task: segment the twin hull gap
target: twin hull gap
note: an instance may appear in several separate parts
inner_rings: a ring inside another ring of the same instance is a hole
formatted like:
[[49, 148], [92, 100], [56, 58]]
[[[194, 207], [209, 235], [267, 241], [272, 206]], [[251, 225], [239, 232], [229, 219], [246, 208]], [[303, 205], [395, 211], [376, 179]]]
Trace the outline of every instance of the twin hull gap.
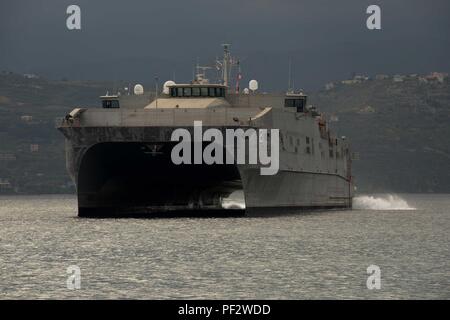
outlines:
[[235, 208], [226, 210], [222, 205], [222, 201], [233, 192], [243, 189], [241, 177], [237, 165], [173, 164], [171, 157], [171, 150], [175, 143], [108, 142], [97, 144], [89, 148], [83, 156], [79, 170], [77, 186], [78, 190], [79, 216], [111, 216], [168, 213], [180, 215], [207, 215], [211, 214], [244, 215], [244, 210]]

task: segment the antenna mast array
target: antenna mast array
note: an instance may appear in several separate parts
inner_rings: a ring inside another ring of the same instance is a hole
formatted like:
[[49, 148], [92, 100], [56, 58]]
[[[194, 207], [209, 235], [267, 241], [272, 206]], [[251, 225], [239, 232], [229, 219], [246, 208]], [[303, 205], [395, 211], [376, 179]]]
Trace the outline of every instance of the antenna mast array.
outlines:
[[200, 66], [197, 62], [196, 68], [196, 72], [195, 77], [193, 82], [199, 84], [209, 83], [209, 81], [206, 77], [206, 70], [211, 69], [211, 67], [207, 66]]
[[232, 67], [238, 65], [238, 60], [234, 60], [231, 56], [229, 48], [232, 45], [228, 44], [222, 44], [224, 51], [223, 60], [221, 61], [217, 60], [216, 63], [217, 68], [221, 70], [222, 81], [222, 85], [229, 86], [229, 81]]

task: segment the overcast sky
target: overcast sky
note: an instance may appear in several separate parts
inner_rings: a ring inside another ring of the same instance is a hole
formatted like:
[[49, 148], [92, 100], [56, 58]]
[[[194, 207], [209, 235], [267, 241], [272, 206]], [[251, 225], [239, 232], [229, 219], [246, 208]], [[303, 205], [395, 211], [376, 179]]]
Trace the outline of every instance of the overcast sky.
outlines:
[[[232, 43], [232, 53], [241, 58], [244, 79], [257, 78], [264, 89], [285, 89], [287, 85], [288, 61], [292, 58], [294, 79], [296, 88], [315, 89], [330, 81], [347, 78], [352, 72], [373, 75], [379, 73], [421, 73], [450, 70], [450, 0], [392, 0], [388, 1], [362, 0], [166, 0], [130, 0], [124, 1], [100, 0], [0, 0], [0, 69], [18, 72], [32, 72], [58, 79], [64, 77], [71, 79], [103, 79], [148, 82], [157, 75], [163, 80], [175, 77], [178, 82], [191, 80], [193, 66], [198, 58], [202, 65], [213, 61], [221, 52], [220, 43]], [[81, 30], [69, 31], [66, 26], [66, 9], [71, 3], [81, 6]], [[381, 30], [367, 30], [366, 25], [366, 9], [371, 3], [381, 6]]]

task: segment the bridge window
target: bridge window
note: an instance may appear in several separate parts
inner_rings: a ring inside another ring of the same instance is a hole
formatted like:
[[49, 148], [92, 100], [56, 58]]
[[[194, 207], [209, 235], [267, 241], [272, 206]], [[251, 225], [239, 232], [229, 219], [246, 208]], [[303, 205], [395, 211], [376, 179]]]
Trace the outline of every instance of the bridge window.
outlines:
[[222, 88], [215, 88], [215, 96], [217, 97], [221, 97], [225, 95], [223, 94], [224, 90], [223, 88]]
[[199, 90], [201, 90], [201, 96], [203, 97], [207, 97], [208, 95], [208, 89], [207, 87], [203, 87]]
[[121, 107], [119, 105], [119, 101], [117, 100], [103, 100], [102, 103], [102, 107], [105, 108], [117, 108]]
[[285, 99], [285, 107], [292, 108], [296, 108], [296, 111], [299, 112], [303, 112], [305, 107], [306, 101], [305, 97], [301, 97], [303, 98], [289, 98]]
[[285, 107], [291, 108], [291, 107], [293, 108], [295, 104], [294, 103], [295, 100], [293, 99], [285, 99]]
[[200, 88], [198, 87], [193, 87], [192, 90], [192, 96], [197, 97], [201, 96], [200, 95]]
[[170, 88], [170, 96], [173, 97], [224, 97], [225, 95], [225, 89], [221, 87], [199, 87], [196, 86], [192, 87], [176, 87]]
[[183, 89], [183, 96], [188, 97], [190, 97], [192, 94], [192, 88], [188, 87], [184, 88]]

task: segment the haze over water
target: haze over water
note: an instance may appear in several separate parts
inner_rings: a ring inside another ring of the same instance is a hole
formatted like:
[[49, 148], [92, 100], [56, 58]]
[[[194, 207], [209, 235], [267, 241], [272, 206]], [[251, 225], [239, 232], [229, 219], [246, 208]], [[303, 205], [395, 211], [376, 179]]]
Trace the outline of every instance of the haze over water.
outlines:
[[[450, 195], [381, 195], [375, 196], [362, 196], [355, 199], [355, 209], [347, 211], [325, 211], [267, 218], [87, 219], [76, 218], [76, 198], [72, 196], [0, 196], [0, 299], [26, 298], [55, 299], [99, 298], [104, 299], [118, 298], [151, 299], [179, 298], [234, 299], [286, 299], [414, 298], [450, 298], [450, 262], [449, 241], [450, 219]], [[367, 267], [373, 264], [381, 268], [381, 290], [367, 290]], [[75, 264], [81, 268], [81, 290], [68, 290], [66, 268]]]

